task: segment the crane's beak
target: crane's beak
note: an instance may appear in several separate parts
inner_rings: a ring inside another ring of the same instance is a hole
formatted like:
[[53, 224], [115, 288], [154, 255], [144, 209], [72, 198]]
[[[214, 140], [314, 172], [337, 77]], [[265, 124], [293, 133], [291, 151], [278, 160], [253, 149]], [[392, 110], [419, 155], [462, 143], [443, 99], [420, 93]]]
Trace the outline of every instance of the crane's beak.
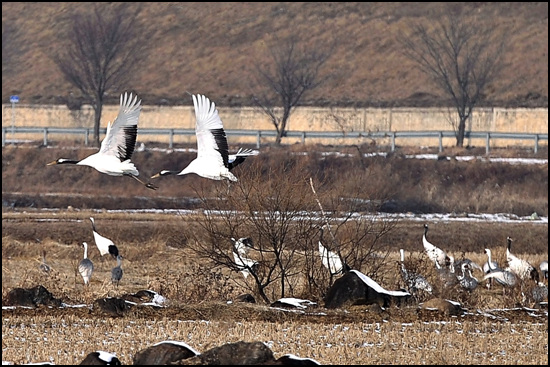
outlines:
[[160, 177], [160, 173], [158, 173], [152, 176], [151, 175], [151, 179], [157, 178]]
[[47, 166], [56, 165], [57, 163], [57, 161], [53, 161], [49, 163], [48, 162]]

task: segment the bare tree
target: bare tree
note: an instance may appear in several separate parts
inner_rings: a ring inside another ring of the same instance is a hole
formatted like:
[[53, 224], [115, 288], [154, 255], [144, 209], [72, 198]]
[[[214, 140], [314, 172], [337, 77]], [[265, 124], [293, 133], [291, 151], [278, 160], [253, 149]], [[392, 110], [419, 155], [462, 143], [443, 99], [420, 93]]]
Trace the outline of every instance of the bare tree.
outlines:
[[[269, 303], [277, 298], [294, 295], [300, 285], [300, 280], [303, 274], [304, 248], [311, 247], [313, 236], [317, 231], [314, 225], [315, 218], [304, 214], [313, 209], [314, 202], [306, 180], [308, 174], [303, 165], [290, 163], [264, 169], [259, 159], [253, 161], [246, 171], [239, 175], [239, 181], [231, 185], [229, 193], [225, 184], [218, 185], [214, 194], [208, 190], [197, 189], [197, 195], [202, 202], [203, 212], [196, 222], [200, 229], [190, 234], [191, 238], [189, 248], [202, 258], [208, 260], [212, 267], [221, 267], [238, 272], [247, 271], [246, 279], [239, 274], [235, 279], [239, 286], [247, 289]], [[231, 239], [240, 237], [249, 237], [253, 240], [246, 258], [254, 261], [254, 265], [246, 266], [232, 254], [235, 250]]]
[[256, 63], [257, 77], [257, 84], [266, 92], [254, 94], [253, 101], [269, 118], [276, 130], [277, 134], [275, 143], [279, 145], [286, 132], [288, 121], [292, 111], [300, 102], [306, 93], [316, 88], [328, 79], [328, 74], [321, 74], [321, 69], [333, 53], [334, 45], [314, 46], [306, 46], [304, 42], [299, 42], [296, 37], [292, 37], [285, 41], [275, 40], [274, 46], [269, 49], [272, 63], [265, 65]]
[[464, 141], [466, 122], [470, 117], [474, 109], [483, 97], [484, 92], [489, 84], [498, 76], [502, 66], [502, 55], [504, 51], [507, 37], [506, 32], [501, 29], [497, 31], [492, 24], [466, 16], [453, 13], [449, 11], [442, 20], [438, 21], [433, 28], [418, 23], [412, 27], [413, 31], [411, 36], [402, 35], [400, 39], [403, 46], [403, 51], [406, 56], [417, 63], [421, 70], [428, 75], [434, 84], [450, 98], [458, 116], [458, 128], [456, 134], [457, 147], [462, 147]]
[[145, 32], [145, 28], [138, 18], [141, 11], [141, 6], [130, 7], [125, 3], [116, 3], [111, 6], [101, 3], [93, 8], [90, 14], [78, 13], [73, 16], [71, 28], [63, 42], [67, 43], [58, 54], [54, 55], [54, 60], [67, 80], [75, 86], [82, 94], [83, 98], [94, 107], [94, 144], [99, 147], [99, 136], [100, 120], [105, 97], [109, 92], [121, 89], [127, 89], [132, 76], [136, 73], [137, 69], [147, 56], [147, 45], [150, 38]]

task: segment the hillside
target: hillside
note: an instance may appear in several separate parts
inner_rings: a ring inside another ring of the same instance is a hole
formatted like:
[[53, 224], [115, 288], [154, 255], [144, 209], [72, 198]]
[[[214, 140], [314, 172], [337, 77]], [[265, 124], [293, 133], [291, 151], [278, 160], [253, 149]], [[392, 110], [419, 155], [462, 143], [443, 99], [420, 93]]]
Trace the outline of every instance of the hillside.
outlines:
[[[436, 89], [414, 63], [403, 56], [396, 38], [400, 33], [409, 30], [412, 23], [431, 24], [445, 13], [446, 4], [437, 2], [423, 3], [332, 3], [283, 2], [265, 3], [165, 3], [145, 3], [141, 17], [153, 33], [151, 56], [146, 67], [136, 74], [132, 84], [123, 86], [115, 95], [124, 90], [135, 90], [143, 96], [145, 104], [189, 104], [186, 91], [207, 94], [220, 105], [250, 105], [252, 81], [256, 71], [254, 64], [270, 62], [269, 46], [274, 36], [282, 40], [292, 34], [300, 35], [309, 44], [338, 40], [337, 47], [325, 70], [336, 77], [304, 97], [303, 105], [396, 106], [434, 106], [444, 104]], [[17, 54], [15, 66], [6, 71], [3, 62], [2, 85], [2, 103], [8, 103], [10, 94], [19, 94], [22, 103], [51, 104], [65, 104], [72, 94], [79, 95], [75, 88], [67, 83], [51, 59], [51, 55], [64, 46], [64, 39], [73, 13], [89, 7], [91, 3], [52, 3], [2, 2], [3, 55]], [[492, 22], [496, 33], [512, 29], [501, 77], [489, 86], [482, 105], [508, 107], [548, 107], [548, 2], [532, 2], [528, 3], [450, 3], [465, 14], [472, 14], [486, 22]], [[16, 43], [4, 39], [4, 27], [14, 27], [20, 33]], [[107, 103], [116, 103], [113, 96]], [[107, 6], [112, 3], [98, 3]]]

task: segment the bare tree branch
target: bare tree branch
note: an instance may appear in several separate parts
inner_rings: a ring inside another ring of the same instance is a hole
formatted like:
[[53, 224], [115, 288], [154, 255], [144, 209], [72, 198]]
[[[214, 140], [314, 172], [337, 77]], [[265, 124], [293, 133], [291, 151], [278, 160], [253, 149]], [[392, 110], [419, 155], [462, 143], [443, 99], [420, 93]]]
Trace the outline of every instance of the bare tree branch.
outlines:
[[459, 119], [457, 135], [457, 146], [462, 148], [464, 140], [466, 123], [476, 105], [480, 102], [487, 87], [498, 75], [502, 67], [502, 55], [505, 49], [507, 36], [506, 32], [496, 33], [483, 22], [462, 15], [454, 14], [450, 10], [442, 20], [437, 22], [433, 30], [422, 24], [417, 24], [412, 27], [412, 36], [401, 35], [400, 40], [403, 46], [403, 53], [410, 59], [416, 62], [421, 71], [428, 75], [432, 81], [450, 100], [454, 106]]
[[95, 7], [91, 14], [75, 14], [72, 20], [71, 29], [65, 41], [66, 45], [61, 52], [53, 56], [55, 62], [67, 80], [80, 91], [84, 99], [92, 105], [95, 113], [94, 124], [94, 142], [99, 147], [99, 137], [100, 119], [105, 95], [120, 89], [127, 90], [131, 84], [132, 77], [140, 65], [147, 57], [147, 48], [149, 37], [146, 33], [144, 25], [139, 21], [140, 5], [132, 10], [124, 4], [116, 4], [111, 7]]
[[293, 109], [299, 104], [304, 94], [316, 88], [329, 78], [328, 74], [322, 75], [321, 70], [334, 51], [334, 44], [319, 47], [315, 46], [307, 47], [294, 36], [285, 41], [275, 40], [273, 45], [269, 50], [272, 63], [268, 65], [256, 64], [257, 76], [257, 83], [265, 92], [256, 92], [253, 97], [253, 103], [261, 109], [269, 118], [277, 132], [275, 144], [280, 144], [282, 139], [285, 135], [289, 118]]

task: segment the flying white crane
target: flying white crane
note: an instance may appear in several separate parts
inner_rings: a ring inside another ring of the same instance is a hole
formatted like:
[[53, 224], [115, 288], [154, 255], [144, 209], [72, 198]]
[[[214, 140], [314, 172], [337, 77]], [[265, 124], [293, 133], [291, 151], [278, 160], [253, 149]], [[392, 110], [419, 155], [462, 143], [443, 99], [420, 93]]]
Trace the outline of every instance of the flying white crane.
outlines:
[[83, 259], [79, 262], [78, 269], [78, 270], [82, 277], [85, 285], [89, 285], [89, 284], [94, 268], [92, 261], [88, 258], [87, 253], [88, 245], [85, 241], [82, 244], [84, 248], [84, 252]]
[[181, 171], [163, 170], [151, 177], [152, 178], [173, 174], [178, 175], [183, 175], [194, 173], [202, 177], [214, 180], [222, 180], [237, 181], [237, 178], [230, 171], [244, 160], [248, 156], [257, 154], [257, 152], [250, 150], [240, 150], [230, 159], [228, 144], [222, 121], [214, 102], [211, 102], [208, 98], [203, 95], [192, 95], [195, 111], [196, 123], [195, 130], [197, 142], [197, 157], [192, 161]]
[[422, 238], [423, 244], [425, 251], [428, 256], [434, 263], [437, 269], [441, 269], [447, 267], [450, 260], [446, 253], [441, 249], [431, 243], [427, 239], [428, 225], [424, 223], [424, 233]]
[[519, 277], [520, 279], [525, 280], [530, 279], [538, 283], [539, 281], [539, 276], [538, 272], [534, 266], [533, 266], [525, 260], [517, 257], [511, 253], [511, 245], [513, 240], [509, 237], [507, 237], [507, 243], [506, 256], [509, 269]]
[[87, 166], [92, 167], [102, 173], [113, 176], [128, 176], [133, 178], [145, 186], [150, 189], [156, 190], [158, 187], [150, 183], [146, 183], [138, 178], [139, 172], [131, 160], [132, 155], [134, 151], [137, 137], [137, 126], [139, 117], [141, 110], [141, 100], [138, 101], [137, 94], [134, 99], [131, 94], [124, 93], [120, 98], [120, 107], [119, 112], [113, 123], [108, 123], [106, 135], [101, 144], [99, 152], [93, 154], [81, 160], [76, 160], [63, 158], [59, 158], [55, 161], [49, 163], [46, 165], [65, 164]]
[[99, 234], [96, 229], [95, 224], [94, 218], [90, 217], [92, 225], [94, 240], [98, 249], [99, 249], [101, 256], [109, 253], [115, 260], [119, 254], [118, 248], [116, 246], [113, 241]]

